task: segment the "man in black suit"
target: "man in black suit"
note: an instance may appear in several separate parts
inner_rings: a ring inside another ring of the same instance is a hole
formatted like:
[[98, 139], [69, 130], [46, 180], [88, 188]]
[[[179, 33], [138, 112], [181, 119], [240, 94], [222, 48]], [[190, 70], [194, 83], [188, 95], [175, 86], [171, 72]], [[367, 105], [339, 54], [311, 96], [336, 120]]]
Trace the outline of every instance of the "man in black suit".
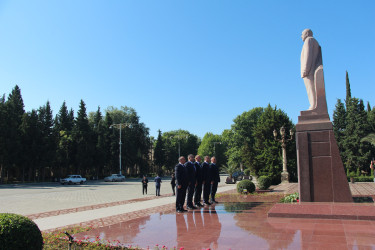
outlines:
[[176, 211], [180, 213], [186, 211], [188, 211], [183, 208], [184, 204], [186, 195], [186, 191], [188, 184], [187, 179], [187, 173], [186, 169], [184, 165], [186, 161], [184, 157], [182, 155], [179, 159], [179, 163], [175, 166], [175, 175], [177, 183], [176, 196]]
[[194, 161], [194, 155], [190, 154], [188, 156], [188, 162], [185, 163], [185, 165], [188, 175], [188, 185], [187, 204], [187, 208], [190, 209], [196, 209], [197, 207], [193, 205], [193, 197], [195, 188], [196, 178], [196, 168], [193, 161]]
[[195, 206], [199, 207], [203, 207], [204, 206], [200, 203], [201, 199], [202, 189], [203, 178], [202, 171], [202, 167], [200, 163], [201, 159], [202, 158], [198, 155], [196, 155], [195, 158], [196, 179], [196, 184], [195, 188], [194, 201]]
[[211, 189], [211, 173], [210, 166], [209, 161], [210, 163], [210, 158], [209, 156], [205, 156], [204, 158], [204, 162], [202, 165], [202, 175], [203, 193], [203, 200], [205, 205], [211, 205], [211, 203], [209, 201], [209, 197]]
[[218, 166], [216, 164], [216, 157], [213, 156], [211, 159], [211, 180], [211, 203], [219, 203], [215, 200], [215, 196], [217, 191], [218, 183], [220, 182], [220, 178]]

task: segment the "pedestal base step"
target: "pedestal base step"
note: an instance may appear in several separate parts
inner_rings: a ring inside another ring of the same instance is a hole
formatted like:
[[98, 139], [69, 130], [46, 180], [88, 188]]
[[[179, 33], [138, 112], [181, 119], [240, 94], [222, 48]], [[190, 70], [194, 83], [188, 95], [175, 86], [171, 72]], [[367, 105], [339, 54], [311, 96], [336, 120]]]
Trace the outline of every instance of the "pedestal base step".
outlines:
[[363, 203], [330, 203], [304, 202], [302, 203], [290, 204], [280, 203], [276, 204], [270, 209], [268, 213], [268, 217], [291, 218], [303, 218], [326, 219], [334, 219], [357, 220], [371, 220], [375, 221], [375, 207], [374, 203], [365, 204]]

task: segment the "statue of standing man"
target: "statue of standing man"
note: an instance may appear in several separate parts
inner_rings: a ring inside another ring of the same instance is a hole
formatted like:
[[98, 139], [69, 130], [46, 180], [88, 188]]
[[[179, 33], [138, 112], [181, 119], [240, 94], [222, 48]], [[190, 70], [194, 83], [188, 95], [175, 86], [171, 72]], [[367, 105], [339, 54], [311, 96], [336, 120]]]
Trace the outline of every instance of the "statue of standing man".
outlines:
[[315, 72], [318, 67], [322, 65], [322, 57], [321, 48], [318, 42], [314, 39], [312, 31], [309, 29], [304, 29], [301, 37], [304, 43], [301, 54], [301, 77], [303, 78], [307, 93], [310, 105], [309, 110], [315, 110], [317, 107], [317, 89], [315, 76]]

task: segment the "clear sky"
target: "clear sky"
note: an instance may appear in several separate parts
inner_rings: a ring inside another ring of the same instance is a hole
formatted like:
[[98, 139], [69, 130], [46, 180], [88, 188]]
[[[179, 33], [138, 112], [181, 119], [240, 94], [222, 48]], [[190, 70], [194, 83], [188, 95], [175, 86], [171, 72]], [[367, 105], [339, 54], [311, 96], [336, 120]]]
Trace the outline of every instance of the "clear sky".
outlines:
[[375, 105], [375, 0], [319, 1], [292, 1], [208, 0], [202, 1], [188, 0], [132, 0], [105, 1], [85, 0], [46, 0], [42, 1], [0, 0], [0, 94], [9, 94], [17, 83], [21, 89], [26, 111], [39, 108], [49, 100], [55, 115], [65, 99], [68, 107], [77, 110], [81, 98], [86, 103], [88, 112], [96, 110], [99, 105], [103, 110], [109, 106], [129, 106], [135, 109], [143, 122], [150, 128], [151, 135], [156, 136], [158, 128], [164, 132], [182, 128], [201, 137], [207, 132], [218, 134], [230, 127], [234, 118], [243, 112], [259, 106], [264, 107], [269, 103], [283, 110], [297, 123], [299, 112], [309, 107], [306, 91], [300, 75], [301, 31], [306, 28], [311, 28], [322, 49], [328, 108], [331, 118], [337, 98], [345, 99], [345, 70], [349, 72], [353, 96]]

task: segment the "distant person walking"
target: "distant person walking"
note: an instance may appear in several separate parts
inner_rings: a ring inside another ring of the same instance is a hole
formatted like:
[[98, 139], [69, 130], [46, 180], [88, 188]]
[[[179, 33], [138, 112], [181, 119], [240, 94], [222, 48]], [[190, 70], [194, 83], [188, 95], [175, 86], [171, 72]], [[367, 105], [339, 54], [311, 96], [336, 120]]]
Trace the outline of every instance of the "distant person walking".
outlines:
[[176, 180], [175, 176], [172, 172], [171, 179], [171, 185], [173, 193], [174, 196], [175, 194]]
[[161, 182], [162, 182], [161, 177], [160, 178], [158, 174], [157, 177], [156, 176], [154, 180], [155, 184], [156, 192], [156, 196], [160, 196], [160, 192]]
[[142, 192], [144, 196], [145, 192], [147, 195], [147, 192], [148, 180], [146, 176], [143, 176], [142, 183]]

